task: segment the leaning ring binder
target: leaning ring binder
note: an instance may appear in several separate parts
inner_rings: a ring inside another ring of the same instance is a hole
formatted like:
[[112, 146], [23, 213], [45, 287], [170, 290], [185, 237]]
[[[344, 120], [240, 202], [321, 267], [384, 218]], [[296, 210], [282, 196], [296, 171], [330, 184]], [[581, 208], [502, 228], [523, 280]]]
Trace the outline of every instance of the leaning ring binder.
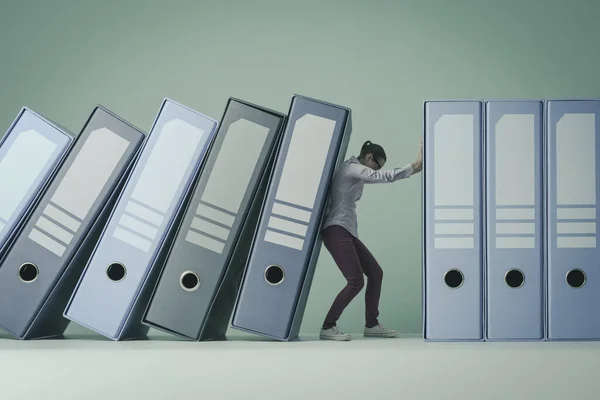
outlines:
[[114, 340], [134, 339], [145, 336], [149, 328], [140, 322], [147, 305], [164, 257], [170, 246], [191, 189], [197, 178], [207, 150], [211, 144], [217, 125], [216, 121], [169, 99], [165, 99], [146, 141], [104, 230], [65, 310], [65, 317]]
[[284, 341], [292, 340], [297, 337], [303, 316], [321, 244], [319, 232], [329, 187], [334, 170], [343, 160], [352, 129], [350, 109], [301, 96], [294, 95], [289, 112], [289, 118], [252, 247], [236, 302], [232, 322], [232, 328]]

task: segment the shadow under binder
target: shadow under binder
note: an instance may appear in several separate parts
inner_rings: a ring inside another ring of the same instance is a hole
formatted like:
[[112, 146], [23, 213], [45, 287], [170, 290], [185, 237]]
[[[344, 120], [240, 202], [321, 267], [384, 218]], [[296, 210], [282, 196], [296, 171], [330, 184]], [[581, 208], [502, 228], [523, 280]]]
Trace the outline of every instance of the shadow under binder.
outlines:
[[[258, 220], [286, 120], [286, 115], [236, 98], [230, 98], [225, 109], [215, 140], [175, 238], [166, 263], [160, 275], [144, 316], [143, 324], [186, 339], [203, 341], [220, 339], [225, 336]], [[231, 155], [234, 146], [239, 147], [242, 140], [246, 140], [243, 155]], [[232, 186], [216, 188], [217, 183], [232, 182], [231, 185], [242, 185], [233, 190]], [[224, 166], [237, 163], [244, 171], [236, 172]], [[192, 279], [195, 284], [190, 287], [183, 286], [185, 278]], [[226, 200], [221, 194], [231, 192]]]
[[[110, 211], [131, 167], [145, 136], [141, 131], [102, 107], [97, 106], [76, 139], [72, 149], [52, 182], [3, 261], [0, 270], [0, 297], [15, 306], [0, 309], [0, 327], [19, 339], [40, 339], [62, 336], [69, 323], [63, 316], [64, 309]], [[83, 187], [81, 171], [94, 173], [85, 181], [92, 186]], [[104, 145], [104, 150], [113, 152], [112, 159], [97, 157], [104, 155], [99, 145]], [[71, 199], [78, 199], [78, 204], [73, 203]]]
[[[20, 185], [30, 183], [26, 188], [22, 186], [16, 192], [10, 184], [0, 181], [0, 261], [20, 232], [23, 225], [58, 171], [72, 147], [74, 140], [74, 135], [68, 130], [27, 107], [22, 107], [17, 116], [8, 129], [6, 133], [0, 140], [0, 176], [19, 181]], [[5, 209], [7, 200], [5, 191], [9, 191], [13, 197], [19, 190], [21, 195], [17, 203], [10, 206], [12, 210]], [[28, 169], [31, 175], [22, 176], [24, 167]], [[5, 157], [11, 156], [12, 165], [7, 165]], [[34, 171], [31, 161], [38, 163], [38, 169]], [[24, 139], [25, 134], [34, 135]], [[53, 144], [55, 149], [49, 149]], [[6, 172], [1, 171], [6, 168]]]
[[141, 321], [152, 291], [173, 239], [191, 194], [191, 190], [205, 161], [205, 155], [212, 144], [218, 122], [166, 97], [162, 103], [146, 141], [86, 266], [64, 311], [64, 316], [70, 320], [115, 341], [145, 338], [149, 329]]
[[[299, 333], [322, 242], [320, 235], [331, 180], [336, 169], [343, 162], [352, 131], [351, 109], [299, 95], [294, 95], [288, 113], [288, 121], [260, 219], [235, 303], [231, 328], [281, 341], [290, 341], [296, 339]], [[295, 167], [302, 170], [302, 175], [307, 174], [306, 159], [314, 166], [323, 164], [318, 172], [311, 170], [314, 179], [319, 183], [312, 187], [314, 181], [298, 181], [299, 175], [286, 175], [288, 181], [282, 179], [284, 172], [290, 173]], [[294, 224], [292, 230], [303, 228], [305, 233], [294, 233], [273, 227], [271, 220], [283, 217]], [[314, 197], [307, 201], [313, 204], [308, 207], [306, 198], [299, 200], [297, 195], [303, 196], [315, 189]], [[305, 138], [295, 135], [298, 122]], [[290, 151], [292, 142], [296, 143], [297, 148]], [[303, 188], [296, 186], [303, 183], [309, 186]], [[294, 185], [293, 194], [289, 190]], [[286, 163], [291, 159], [288, 169]]]

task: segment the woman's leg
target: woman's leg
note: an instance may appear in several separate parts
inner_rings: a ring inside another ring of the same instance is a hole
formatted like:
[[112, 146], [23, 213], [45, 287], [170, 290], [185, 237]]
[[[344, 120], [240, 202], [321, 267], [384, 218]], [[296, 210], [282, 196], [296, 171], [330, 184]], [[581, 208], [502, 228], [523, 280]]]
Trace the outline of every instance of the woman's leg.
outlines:
[[372, 254], [364, 244], [358, 239], [354, 239], [354, 245], [364, 273], [367, 278], [367, 281], [365, 297], [365, 307], [366, 327], [371, 328], [379, 324], [378, 318], [379, 314], [379, 303], [381, 292], [383, 275], [383, 271], [378, 263]]
[[354, 246], [354, 237], [345, 229], [339, 226], [330, 226], [323, 231], [322, 236], [324, 245], [332, 256], [336, 264], [348, 282], [335, 299], [327, 315], [323, 324], [323, 329], [329, 329], [335, 326], [343, 311], [351, 301], [361, 290], [364, 286], [364, 282], [363, 273], [358, 255]]
[[372, 254], [364, 244], [357, 238], [354, 241], [354, 247], [365, 275], [367, 276], [367, 284], [365, 296], [365, 313], [366, 321], [364, 335], [370, 337], [396, 337], [398, 334], [397, 330], [389, 329], [380, 324], [378, 320], [379, 312], [379, 303], [381, 292], [383, 275], [383, 271], [378, 263]]

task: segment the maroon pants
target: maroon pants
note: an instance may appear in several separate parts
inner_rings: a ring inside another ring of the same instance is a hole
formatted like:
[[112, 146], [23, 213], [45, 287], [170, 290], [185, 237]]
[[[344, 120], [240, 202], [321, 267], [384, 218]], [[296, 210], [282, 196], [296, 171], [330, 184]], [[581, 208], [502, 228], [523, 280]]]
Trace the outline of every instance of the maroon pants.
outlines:
[[364, 286], [363, 273], [367, 278], [365, 298], [365, 314], [367, 327], [372, 327], [378, 324], [379, 302], [382, 284], [383, 272], [377, 261], [363, 243], [357, 238], [353, 236], [343, 227], [334, 225], [326, 228], [322, 231], [323, 243], [332, 256], [336, 264], [348, 282], [335, 299], [324, 321], [323, 329], [328, 329], [334, 326], [344, 310]]

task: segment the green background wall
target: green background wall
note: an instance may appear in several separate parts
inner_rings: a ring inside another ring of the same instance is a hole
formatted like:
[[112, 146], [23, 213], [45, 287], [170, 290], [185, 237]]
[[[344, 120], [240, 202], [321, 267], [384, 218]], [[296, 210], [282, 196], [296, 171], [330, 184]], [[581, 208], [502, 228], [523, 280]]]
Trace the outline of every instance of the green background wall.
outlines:
[[[535, 98], [600, 96], [600, 81], [598, 77], [600, 30], [597, 21], [600, 3], [593, 0], [403, 0], [389, 1], [313, 0], [211, 1], [53, 0], [3, 0], [0, 4], [0, 128], [6, 129], [24, 104], [78, 133], [95, 104], [102, 104], [147, 132], [164, 97], [171, 98], [215, 118], [220, 118], [228, 96], [236, 96], [286, 113], [292, 93], [298, 93], [352, 107], [354, 128], [348, 155], [355, 154], [366, 139], [382, 144], [388, 152], [388, 167], [407, 164], [416, 158], [421, 132], [422, 101], [431, 98]], [[380, 322], [410, 334], [421, 332], [421, 175], [394, 184], [367, 187], [359, 207], [359, 233], [385, 269]], [[302, 328], [304, 334], [316, 334], [327, 309], [345, 282], [327, 252], [322, 250]], [[364, 291], [344, 313], [339, 326], [347, 332], [361, 332], [364, 322]], [[89, 332], [72, 324], [68, 333]]]

